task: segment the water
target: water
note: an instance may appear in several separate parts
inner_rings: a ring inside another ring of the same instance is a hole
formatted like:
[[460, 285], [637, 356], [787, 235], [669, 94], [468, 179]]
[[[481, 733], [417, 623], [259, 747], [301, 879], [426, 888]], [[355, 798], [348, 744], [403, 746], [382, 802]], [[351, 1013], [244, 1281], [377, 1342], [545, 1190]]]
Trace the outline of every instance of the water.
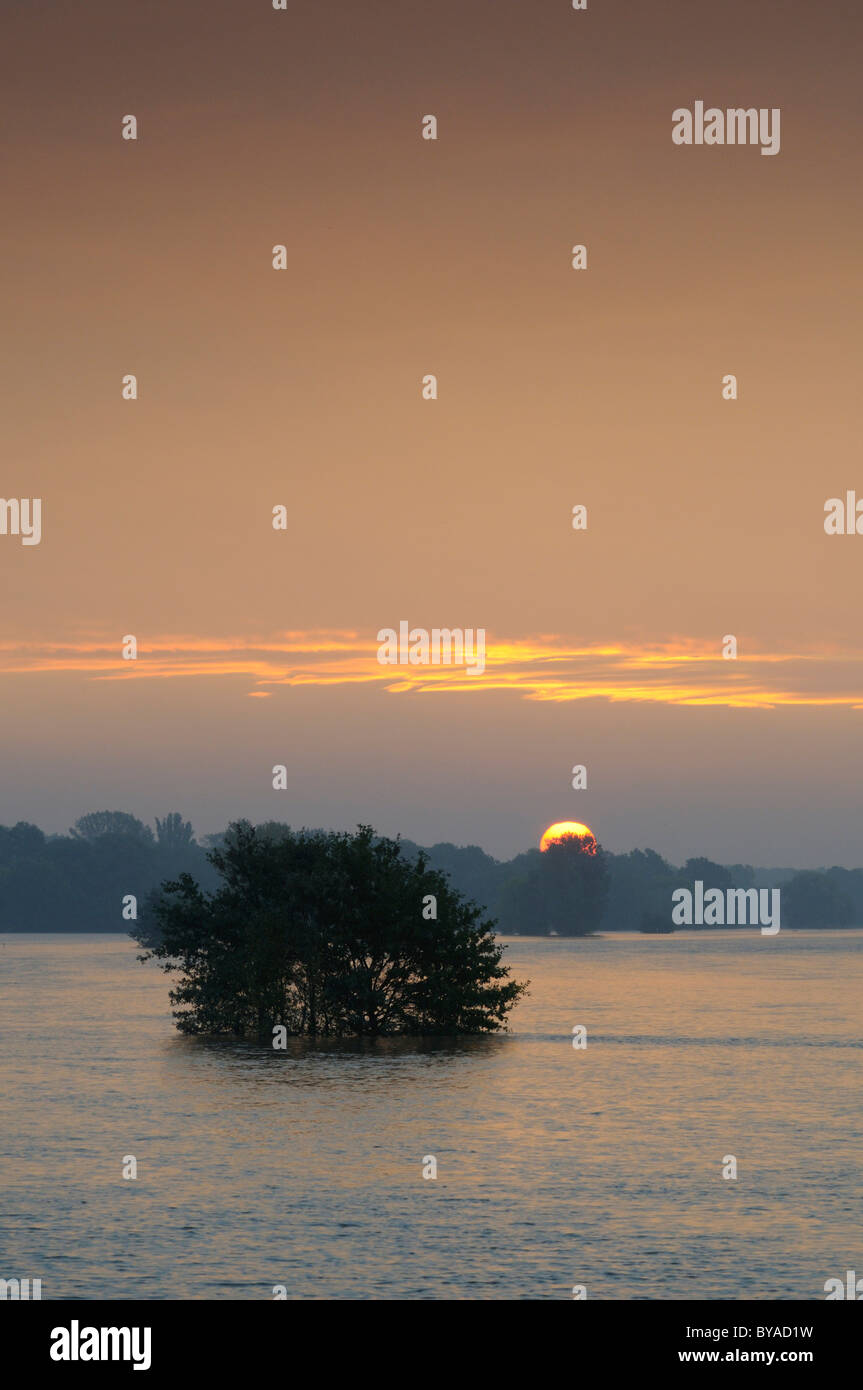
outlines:
[[[296, 1045], [290, 1052], [179, 1037], [170, 1021], [166, 977], [152, 964], [140, 965], [132, 942], [119, 936], [9, 935], [0, 937], [0, 1011], [4, 1080], [0, 1112], [0, 1276], [43, 1279], [43, 1298], [262, 1299], [284, 1284], [290, 1298], [470, 1298], [569, 1299], [576, 1283], [599, 1299], [822, 1299], [825, 1279], [863, 1268], [860, 1228], [863, 932], [716, 932], [648, 938], [626, 934], [585, 941], [509, 939], [507, 961], [532, 990], [514, 1013], [510, 1036], [424, 1046], [412, 1040]], [[738, 1181], [722, 1180], [723, 1157], [738, 1157]], [[589, 1028], [585, 1052], [571, 1046], [573, 1024]], [[138, 1181], [123, 1181], [122, 1160], [138, 1159]], [[437, 1180], [422, 1178], [424, 1155], [438, 1159]]]

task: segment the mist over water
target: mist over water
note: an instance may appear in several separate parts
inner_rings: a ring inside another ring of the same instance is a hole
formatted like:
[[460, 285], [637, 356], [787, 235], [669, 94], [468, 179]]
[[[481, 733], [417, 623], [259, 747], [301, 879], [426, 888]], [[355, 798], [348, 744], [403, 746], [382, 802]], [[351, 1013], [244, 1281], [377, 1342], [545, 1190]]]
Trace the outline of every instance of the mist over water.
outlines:
[[[292, 1298], [570, 1298], [573, 1284], [586, 1284], [589, 1299], [822, 1299], [825, 1280], [863, 1266], [860, 1232], [863, 931], [789, 932], [770, 938], [744, 931], [681, 932], [667, 938], [620, 934], [581, 940], [508, 938], [506, 963], [531, 986], [504, 1036], [447, 1041], [296, 1042], [284, 1053], [251, 1044], [183, 1038], [172, 1027], [164, 973], [136, 961], [137, 946], [124, 936], [10, 935], [0, 937], [0, 1027], [2, 1034], [0, 1277], [42, 1278], [44, 1298], [268, 1299], [280, 1283]], [[722, 1180], [723, 1158], [737, 1156], [739, 1180]], [[573, 1025], [588, 1027], [587, 1050], [572, 1048]], [[423, 1156], [437, 1157], [438, 1180], [422, 1179]], [[138, 1180], [122, 1180], [122, 1159], [138, 1158]]]

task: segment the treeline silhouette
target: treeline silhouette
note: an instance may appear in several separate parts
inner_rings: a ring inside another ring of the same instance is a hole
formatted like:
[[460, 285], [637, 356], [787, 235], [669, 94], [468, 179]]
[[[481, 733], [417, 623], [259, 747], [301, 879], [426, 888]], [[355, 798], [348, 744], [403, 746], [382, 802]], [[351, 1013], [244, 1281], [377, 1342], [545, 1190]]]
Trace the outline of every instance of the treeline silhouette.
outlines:
[[[672, 891], [701, 879], [708, 888], [782, 886], [782, 927], [820, 928], [863, 926], [863, 869], [760, 870], [748, 865], [722, 865], [701, 857], [676, 867], [650, 848], [616, 856], [597, 845], [595, 855], [570, 841], [559, 854], [531, 849], [508, 861], [498, 861], [478, 847], [440, 843], [424, 850], [430, 868], [448, 875], [454, 889], [485, 908], [504, 934], [579, 934], [595, 930], [655, 930], [670, 917]], [[66, 835], [48, 835], [28, 822], [0, 828], [0, 931], [130, 931], [130, 918], [123, 916], [123, 900], [134, 895], [140, 915], [147, 898], [165, 882], [188, 872], [205, 891], [214, 891], [219, 878], [206, 853], [223, 845], [226, 831], [196, 839], [191, 826], [177, 811], [156, 820], [154, 829], [125, 812], [103, 811], [82, 816]], [[400, 840], [403, 855], [416, 858], [422, 847], [409, 840]], [[258, 832], [281, 833], [289, 827], [266, 821]]]

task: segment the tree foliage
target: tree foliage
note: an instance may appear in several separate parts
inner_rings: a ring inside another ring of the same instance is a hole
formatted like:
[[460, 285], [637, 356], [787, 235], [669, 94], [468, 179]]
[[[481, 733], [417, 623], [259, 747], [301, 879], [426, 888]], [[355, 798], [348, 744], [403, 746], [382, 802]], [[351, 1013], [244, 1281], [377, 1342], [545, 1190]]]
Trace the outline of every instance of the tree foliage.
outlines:
[[854, 917], [852, 901], [832, 877], [838, 871], [832, 870], [828, 872], [802, 871], [795, 874], [788, 883], [782, 886], [782, 913], [785, 924], [790, 927], [841, 927], [850, 924]]
[[[487, 1032], [500, 1029], [525, 986], [510, 979], [483, 909], [462, 897], [442, 873], [429, 867], [425, 854], [406, 860], [398, 842], [378, 837], [365, 825], [352, 834], [267, 827], [262, 833], [246, 822], [236, 822], [208, 857], [221, 879], [215, 892], [205, 893], [189, 873], [164, 886], [136, 937], [146, 949], [142, 959], [155, 958], [180, 978], [171, 995], [177, 1027], [184, 1033], [226, 1033], [263, 1038], [279, 1024], [295, 1035], [370, 1036], [404, 1033], [422, 1035]], [[430, 895], [436, 899], [436, 921], [423, 906]]]
[[92, 812], [80, 817], [69, 832], [72, 837], [92, 842], [109, 835], [133, 839], [149, 844], [153, 844], [153, 833], [151, 829], [131, 814], [119, 811], [106, 811]]
[[162, 821], [156, 816], [157, 839], [159, 846], [172, 851], [182, 850], [194, 844], [194, 832], [191, 823], [183, 820], [179, 812], [171, 812]]
[[601, 923], [609, 889], [608, 855], [595, 840], [573, 835], [567, 835], [550, 843], [542, 853], [535, 852], [528, 861], [530, 867], [508, 886], [508, 911], [505, 921], [509, 929], [531, 935], [553, 933], [562, 936], [581, 936], [596, 930]]

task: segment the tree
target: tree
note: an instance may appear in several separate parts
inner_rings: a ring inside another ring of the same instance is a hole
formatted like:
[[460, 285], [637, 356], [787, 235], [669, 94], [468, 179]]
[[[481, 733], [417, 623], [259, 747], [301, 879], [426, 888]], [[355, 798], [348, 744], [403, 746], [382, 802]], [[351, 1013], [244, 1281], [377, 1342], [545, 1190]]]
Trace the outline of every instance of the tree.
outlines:
[[173, 851], [178, 850], [183, 850], [194, 843], [194, 832], [191, 823], [183, 820], [179, 812], [172, 812], [166, 816], [164, 820], [156, 819], [157, 840], [159, 847]]
[[696, 857], [687, 860], [681, 871], [681, 876], [692, 884], [700, 880], [704, 885], [705, 890], [712, 888], [719, 888], [723, 890], [729, 887], [745, 885], [733, 883], [731, 873], [727, 868], [704, 857]]
[[566, 936], [583, 935], [595, 930], [600, 924], [609, 890], [609, 872], [606, 853], [594, 839], [573, 835], [567, 835], [549, 843], [542, 856], [539, 866], [539, 881], [541, 913], [548, 929]]
[[151, 845], [154, 841], [152, 830], [141, 821], [131, 814], [118, 811], [100, 811], [81, 816], [70, 830], [70, 836], [92, 842], [108, 835], [128, 837]]
[[676, 869], [654, 850], [634, 850], [624, 855], [609, 855], [611, 880], [609, 900], [603, 923], [605, 928], [628, 930], [643, 929], [645, 915], [652, 920], [664, 918], [671, 926], [672, 892], [679, 883], [681, 870]]
[[[265, 1038], [280, 1024], [291, 1034], [349, 1036], [456, 1034], [497, 1031], [526, 986], [511, 980], [483, 909], [462, 897], [420, 851], [415, 860], [405, 859], [399, 842], [377, 837], [371, 827], [360, 826], [356, 833], [257, 830], [247, 822], [236, 822], [207, 857], [221, 879], [216, 891], [207, 895], [188, 873], [165, 885], [134, 937], [146, 948], [141, 960], [156, 958], [180, 979], [170, 994], [178, 1029], [185, 1033], [228, 1033]], [[436, 899], [436, 916], [430, 916], [429, 897]]]
[[609, 889], [608, 855], [594, 839], [568, 834], [551, 842], [543, 852], [532, 853], [527, 871], [509, 881], [506, 890], [507, 902], [505, 919], [509, 928], [529, 935], [554, 933], [565, 936], [579, 936], [594, 931], [601, 921]]
[[806, 928], [841, 927], [849, 925], [854, 916], [851, 900], [826, 873], [818, 871], [800, 871], [781, 887], [781, 901], [783, 922], [789, 927]]
[[504, 872], [494, 900], [494, 907], [504, 932], [517, 935], [533, 935], [546, 934], [547, 928], [538, 920], [537, 911], [536, 876], [539, 870], [542, 855], [538, 847], [522, 853], [501, 867]]

